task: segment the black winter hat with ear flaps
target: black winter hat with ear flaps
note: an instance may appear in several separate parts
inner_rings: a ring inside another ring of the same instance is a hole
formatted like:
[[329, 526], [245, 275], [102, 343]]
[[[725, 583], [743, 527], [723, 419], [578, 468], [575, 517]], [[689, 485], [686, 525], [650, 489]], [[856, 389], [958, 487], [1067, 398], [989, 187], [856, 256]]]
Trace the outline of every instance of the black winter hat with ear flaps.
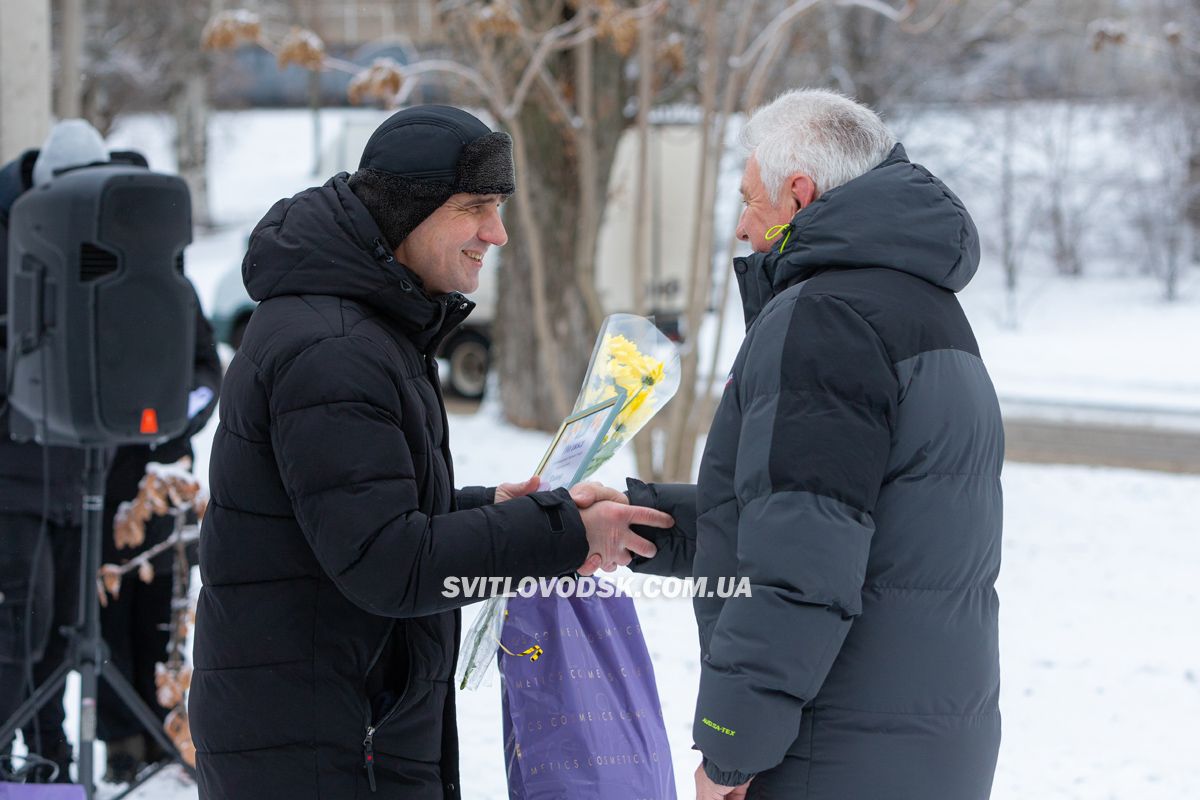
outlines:
[[349, 187], [364, 204], [382, 231], [390, 247], [394, 249], [426, 218], [452, 195], [458, 193], [511, 195], [515, 190], [515, 177], [512, 156], [512, 140], [506, 133], [493, 131], [471, 114], [453, 107], [437, 105], [422, 105], [398, 111], [378, 127], [366, 144], [358, 169], [349, 180]]

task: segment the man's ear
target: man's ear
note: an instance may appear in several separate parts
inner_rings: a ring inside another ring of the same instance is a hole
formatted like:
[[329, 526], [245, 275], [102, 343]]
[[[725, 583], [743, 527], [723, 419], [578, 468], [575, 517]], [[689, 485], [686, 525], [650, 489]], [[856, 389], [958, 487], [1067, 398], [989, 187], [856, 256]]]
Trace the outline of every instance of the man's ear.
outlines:
[[790, 177], [788, 185], [789, 197], [796, 205], [798, 210], [803, 209], [816, 200], [818, 195], [815, 184], [812, 179], [803, 174], [798, 173]]

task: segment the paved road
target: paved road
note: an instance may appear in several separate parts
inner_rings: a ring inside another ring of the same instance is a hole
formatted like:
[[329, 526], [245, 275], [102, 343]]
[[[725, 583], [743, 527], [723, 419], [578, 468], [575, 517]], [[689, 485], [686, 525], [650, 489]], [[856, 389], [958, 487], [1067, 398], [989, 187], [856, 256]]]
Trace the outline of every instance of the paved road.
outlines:
[[444, 396], [446, 408], [449, 413], [455, 414], [468, 415], [473, 414], [478, 410], [480, 403], [478, 400], [470, 400], [459, 397], [448, 391], [446, 391]]
[[1007, 460], [1047, 463], [1088, 464], [1200, 474], [1200, 431], [1089, 422], [1005, 418]]
[[[1018, 404], [1005, 408], [1006, 454], [1009, 461], [1097, 465], [1200, 474], [1200, 419], [1191, 416], [1115, 409], [1067, 407], [1050, 404]], [[473, 414], [480, 403], [446, 394], [447, 410], [457, 414]]]

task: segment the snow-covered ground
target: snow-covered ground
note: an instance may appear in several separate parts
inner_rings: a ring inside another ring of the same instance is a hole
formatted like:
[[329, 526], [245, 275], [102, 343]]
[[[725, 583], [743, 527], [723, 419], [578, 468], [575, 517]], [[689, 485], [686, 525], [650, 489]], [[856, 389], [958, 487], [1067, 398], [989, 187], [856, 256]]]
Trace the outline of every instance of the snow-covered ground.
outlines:
[[[1194, 504], [1200, 496], [1200, 478], [1114, 470], [1008, 464], [1005, 473], [1006, 517], [1003, 570], [1001, 575], [1004, 738], [994, 798], [1126, 798], [1136, 800], [1200, 797], [1200, 768], [1191, 739], [1200, 715], [1200, 637], [1196, 633], [1200, 545]], [[1029, 260], [1019, 292], [1020, 328], [1004, 327], [1002, 279], [994, 254], [986, 246], [984, 268], [961, 297], [1001, 395], [1200, 409], [1200, 274], [1187, 272], [1179, 303], [1163, 304], [1158, 283], [1107, 267], [1081, 280], [1056, 277], [1044, 262]], [[201, 237], [187, 250], [187, 269], [208, 308], [222, 275], [239, 263], [246, 231], [274, 200], [314, 183], [311, 116], [303, 111], [253, 111], [216, 114], [211, 131], [210, 192], [218, 231]], [[639, 600], [639, 610], [658, 677], [681, 796], [687, 798], [696, 755], [688, 748], [697, 675], [695, 627], [687, 600]], [[537, 463], [550, 437], [503, 426], [495, 408], [486, 403], [479, 414], [450, 418], [460, 482], [492, 483], [525, 477]], [[460, 726], [466, 798], [505, 798], [497, 685], [460, 697]], [[952, 137], [977, 127], [938, 124], [906, 133], [913, 159], [952, 173], [971, 158], [972, 143]], [[146, 115], [122, 121], [109, 143], [144, 150], [156, 169], [170, 170], [169, 127], [162, 117]], [[171, 800], [195, 797], [195, 790], [167, 773], [133, 796]], [[723, 375], [741, 338], [740, 310], [731, 305], [716, 369]], [[977, 217], [988, 221], [996, 214], [994, 197], [959, 189]], [[630, 458], [618, 456], [599, 477], [618, 486], [633, 467]], [[206, 475], [212, 426], [196, 440], [200, 475]], [[326, 134], [336, 130], [341, 111], [326, 111], [321, 118]], [[699, 346], [711, 347], [711, 329]]]
[[[1200, 549], [1195, 510], [1200, 478], [1121, 470], [1007, 464], [1005, 470], [1006, 521], [1002, 572], [1000, 577], [1003, 740], [993, 796], [997, 800], [1177, 800], [1200, 797], [1200, 762], [1195, 757], [1194, 733], [1200, 714], [1200, 639], [1195, 622], [1200, 616]], [[661, 696], [680, 795], [687, 798], [696, 761], [690, 737], [698, 675], [696, 631], [689, 600], [656, 598], [637, 601]], [[493, 483], [525, 474], [549, 443], [547, 435], [505, 428], [488, 408], [477, 415], [452, 417], [450, 424], [457, 447], [456, 467], [464, 483]], [[471, 800], [506, 800], [498, 684], [458, 695], [464, 796]], [[195, 797], [195, 790], [166, 773], [134, 797], [175, 800]], [[619, 458], [606, 466], [605, 480], [617, 484], [632, 464]]]

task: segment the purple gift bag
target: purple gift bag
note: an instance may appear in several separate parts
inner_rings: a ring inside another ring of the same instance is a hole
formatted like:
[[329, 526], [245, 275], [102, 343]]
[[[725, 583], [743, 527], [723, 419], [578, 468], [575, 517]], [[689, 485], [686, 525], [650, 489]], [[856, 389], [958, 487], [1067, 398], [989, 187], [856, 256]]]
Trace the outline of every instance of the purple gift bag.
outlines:
[[510, 800], [676, 800], [673, 768], [652, 666], [631, 597], [510, 597], [501, 641], [509, 652], [520, 653], [534, 647], [537, 657], [501, 655], [505, 750]]
[[0, 800], [85, 800], [85, 791], [81, 785], [59, 784], [24, 784], [0, 782]]

